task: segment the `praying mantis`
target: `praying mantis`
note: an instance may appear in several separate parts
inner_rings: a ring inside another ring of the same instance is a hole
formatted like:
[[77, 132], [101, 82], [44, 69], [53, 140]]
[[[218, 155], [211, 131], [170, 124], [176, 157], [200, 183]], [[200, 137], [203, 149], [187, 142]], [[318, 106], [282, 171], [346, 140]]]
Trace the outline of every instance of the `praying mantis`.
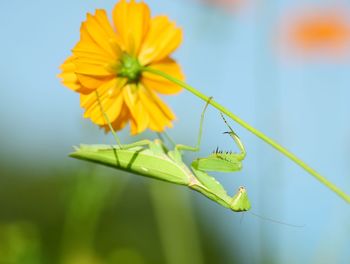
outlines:
[[211, 98], [207, 102], [201, 115], [197, 143], [195, 147], [179, 144], [177, 144], [173, 150], [169, 150], [161, 139], [149, 140], [143, 140], [124, 145], [83, 145], [76, 147], [74, 152], [69, 155], [74, 158], [90, 161], [112, 167], [121, 170], [148, 177], [181, 185], [184, 185], [202, 194], [213, 201], [236, 212], [241, 212], [248, 211], [251, 207], [245, 187], [239, 187], [237, 193], [232, 197], [229, 196], [223, 186], [214, 178], [207, 173], [208, 171], [225, 172], [233, 172], [241, 170], [242, 166], [242, 162], [246, 155], [245, 149], [239, 138], [229, 125], [221, 113], [221, 116], [228, 127], [229, 131], [224, 133], [231, 137], [239, 148], [239, 152], [224, 152], [217, 149], [207, 157], [194, 159], [189, 168], [183, 161], [182, 156], [182, 151], [187, 151], [198, 152], [200, 148], [203, 124], [205, 113]]

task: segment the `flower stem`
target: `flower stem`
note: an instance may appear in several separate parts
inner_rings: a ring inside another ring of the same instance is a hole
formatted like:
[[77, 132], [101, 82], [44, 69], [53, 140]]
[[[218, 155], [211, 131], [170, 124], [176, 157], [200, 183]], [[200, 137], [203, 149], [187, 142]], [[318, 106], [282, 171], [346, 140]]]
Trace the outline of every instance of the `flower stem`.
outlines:
[[[218, 110], [226, 115], [246, 129], [270, 145], [284, 155], [293, 161], [302, 168], [331, 190], [335, 192], [339, 196], [347, 202], [350, 203], [350, 196], [348, 195], [339, 188], [316, 171], [309, 166], [303, 161], [296, 156], [285, 148], [270, 138], [260, 131], [250, 125], [234, 114], [226, 108], [220, 104], [213, 100], [210, 100], [209, 103]], [[162, 77], [182, 87], [201, 99], [208, 103], [209, 97], [205, 95], [193, 87], [184, 82], [173, 77], [159, 70], [147, 67], [143, 67], [143, 71], [152, 73]]]

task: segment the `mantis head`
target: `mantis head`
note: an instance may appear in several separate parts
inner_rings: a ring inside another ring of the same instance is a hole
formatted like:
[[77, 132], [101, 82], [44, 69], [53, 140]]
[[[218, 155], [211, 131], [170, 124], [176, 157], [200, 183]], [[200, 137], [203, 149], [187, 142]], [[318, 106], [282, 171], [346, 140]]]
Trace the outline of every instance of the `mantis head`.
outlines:
[[232, 198], [230, 205], [230, 207], [233, 211], [238, 212], [242, 212], [250, 210], [251, 206], [250, 201], [249, 201], [247, 192], [245, 188], [241, 186], [242, 187], [239, 187], [238, 191]]

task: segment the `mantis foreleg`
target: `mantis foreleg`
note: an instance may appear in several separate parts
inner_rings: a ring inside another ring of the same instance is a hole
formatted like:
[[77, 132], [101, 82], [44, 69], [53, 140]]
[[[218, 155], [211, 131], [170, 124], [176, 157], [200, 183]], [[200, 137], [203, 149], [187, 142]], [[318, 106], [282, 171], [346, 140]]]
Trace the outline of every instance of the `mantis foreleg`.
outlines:
[[221, 112], [220, 111], [221, 116], [225, 123], [228, 127], [231, 130], [228, 132], [224, 132], [224, 134], [229, 134], [231, 137], [235, 142], [240, 150], [240, 153], [236, 154], [235, 154], [238, 160], [243, 160], [245, 158], [246, 154], [246, 152], [244, 146], [240, 140], [238, 136], [233, 130], [228, 123]]
[[242, 166], [242, 161], [246, 155], [245, 149], [242, 143], [237, 135], [229, 125], [222, 114], [221, 115], [225, 123], [231, 131], [225, 133], [230, 135], [237, 145], [240, 151], [241, 152], [237, 153], [230, 151], [222, 151], [217, 148], [214, 152], [207, 157], [202, 158], [198, 158], [192, 162], [191, 166], [197, 170], [205, 171], [228, 172], [232, 172], [236, 171], [241, 170]]

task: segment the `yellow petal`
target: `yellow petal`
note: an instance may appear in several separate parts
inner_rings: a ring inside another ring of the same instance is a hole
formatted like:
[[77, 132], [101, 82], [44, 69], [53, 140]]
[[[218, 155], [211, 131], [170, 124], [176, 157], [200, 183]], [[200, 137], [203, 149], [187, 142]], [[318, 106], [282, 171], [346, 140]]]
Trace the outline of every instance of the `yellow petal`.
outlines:
[[[108, 117], [109, 122], [113, 122], [118, 116], [120, 112], [122, 105], [123, 100], [121, 96], [120, 96], [114, 99], [108, 98], [106, 98], [101, 101], [103, 108], [103, 110]], [[105, 117], [100, 108], [99, 104], [95, 104], [93, 108], [88, 109], [84, 115], [85, 118], [90, 118], [92, 122], [98, 125], [105, 125], [108, 123]]]
[[111, 58], [104, 57], [103, 54], [101, 57], [101, 54], [96, 54], [89, 52], [79, 51], [73, 50], [73, 53], [76, 59], [77, 64], [78, 62], [87, 63], [104, 66], [107, 65], [114, 63], [114, 60], [111, 60]]
[[130, 122], [131, 133], [132, 135], [136, 135], [138, 132], [137, 133], [138, 129], [137, 124], [135, 120], [131, 117]]
[[104, 59], [108, 61], [112, 61], [111, 56], [109, 55], [95, 43], [91, 40], [92, 41], [84, 41], [80, 40], [72, 50], [73, 53], [77, 56], [87, 56], [91, 55], [95, 57]]
[[84, 52], [88, 52], [96, 54], [100, 56], [104, 56], [106, 58], [110, 58], [114, 57], [110, 55], [109, 52], [104, 49], [99, 45], [98, 44], [90, 34], [87, 29], [87, 25], [85, 24], [88, 22], [84, 22], [81, 24], [80, 31], [80, 39], [79, 41], [73, 49], [73, 53], [74, 52], [78, 50]]
[[113, 49], [112, 43], [117, 41], [116, 35], [113, 30], [109, 22], [106, 14], [104, 10], [97, 10], [95, 15], [87, 14], [87, 20], [83, 24], [83, 29], [86, 29], [92, 40], [102, 49], [107, 53], [114, 59], [116, 59], [118, 55], [117, 51]]
[[147, 90], [150, 97], [148, 98], [151, 98], [155, 105], [159, 106], [158, 107], [162, 112], [165, 117], [170, 120], [174, 120], [176, 117], [175, 115], [167, 105], [161, 100], [157, 94], [150, 90]]
[[[128, 108], [125, 103], [123, 103], [121, 109], [120, 113], [115, 121], [111, 123], [112, 126], [115, 131], [117, 131], [123, 129], [131, 117]], [[100, 126], [107, 132], [111, 130], [110, 129], [108, 125], [106, 125], [108, 124]]]
[[[100, 86], [97, 90], [101, 100], [105, 97], [109, 97], [112, 99], [114, 99], [121, 94], [124, 84], [123, 80], [119, 78], [116, 78], [107, 82], [106, 82]], [[91, 96], [85, 96], [81, 97], [81, 106], [86, 109], [90, 108], [92, 105], [97, 103], [97, 98], [95, 93], [88, 94]]]
[[114, 42], [118, 43], [119, 41], [119, 40], [116, 33], [113, 28], [109, 20], [105, 10], [101, 9], [97, 9], [95, 12], [95, 18], [97, 22], [98, 22], [100, 26], [104, 31], [108, 37], [108, 38], [112, 43]]
[[131, 122], [131, 130], [132, 134], [136, 134], [140, 133], [146, 129], [148, 125], [149, 121], [149, 117], [142, 103], [138, 97], [138, 90], [139, 88], [135, 85], [137, 84], [129, 84], [124, 87], [123, 92], [125, 102], [128, 107], [134, 122], [135, 123]]
[[61, 71], [63, 72], [57, 76], [61, 78], [62, 83], [67, 87], [77, 92], [82, 93], [88, 93], [92, 91], [80, 83], [77, 76], [75, 72], [76, 68], [75, 64], [74, 63], [74, 56], [70, 56], [60, 67]]
[[[109, 76], [113, 74], [113, 72], [109, 65], [115, 63], [115, 57], [118, 55], [112, 56], [106, 52], [107, 51], [97, 44], [87, 31], [87, 22], [84, 22], [81, 28], [81, 38], [80, 40], [73, 50], [74, 58], [74, 62], [76, 66], [75, 70], [77, 73], [95, 76]], [[97, 23], [95, 20], [95, 24]]]
[[115, 73], [110, 69], [109, 65], [104, 65], [92, 63], [88, 61], [84, 60], [82, 60], [78, 58], [78, 59], [75, 60], [76, 70], [75, 72], [77, 73], [89, 75], [93, 76], [106, 77], [115, 75]]
[[114, 24], [122, 42], [124, 51], [125, 51], [131, 55], [136, 56], [141, 46], [143, 40], [148, 31], [150, 19], [150, 11], [147, 5], [143, 2], [137, 3], [133, 0], [129, 2], [122, 0], [115, 5], [113, 12], [113, 18]]
[[[152, 89], [162, 94], [175, 94], [181, 91], [182, 89], [180, 86], [173, 83], [160, 76], [147, 72], [143, 72], [141, 80], [142, 84], [148, 88], [148, 89]], [[163, 60], [156, 63], [151, 64], [150, 67], [159, 70], [168, 74], [180, 80], [184, 80], [185, 79], [180, 67], [172, 58], [167, 58]]]
[[158, 61], [163, 59], [169, 56], [172, 52], [178, 48], [182, 41], [182, 30], [177, 27], [175, 23], [170, 21], [167, 16], [157, 16], [152, 19], [150, 24], [150, 28], [145, 39], [143, 43], [138, 57], [142, 65], [146, 65], [154, 61]]
[[107, 82], [113, 78], [115, 77], [108, 77], [102, 78], [104, 77], [99, 78], [95, 76], [93, 76], [82, 74], [76, 74], [77, 77], [79, 81], [83, 86], [88, 88], [92, 90], [89, 91], [91, 91], [98, 88], [99, 87], [104, 83]]
[[83, 57], [76, 56], [73, 61], [75, 66], [75, 74], [82, 86], [93, 90], [98, 88], [102, 83], [107, 81], [115, 77], [116, 75], [108, 64], [97, 58], [93, 58]]
[[141, 101], [149, 115], [149, 129], [160, 132], [164, 131], [165, 127], [172, 127], [172, 121], [175, 117], [171, 110], [162, 102], [154, 92], [148, 90], [143, 87], [140, 87], [139, 94], [140, 101]]
[[[97, 96], [95, 92], [91, 92], [90, 94], [86, 95], [82, 95], [80, 98], [80, 103], [81, 107], [85, 108], [87, 111], [88, 112], [95, 108], [95, 107], [99, 105], [98, 103]], [[97, 89], [100, 99], [101, 103], [102, 102], [107, 98], [109, 97], [109, 91], [107, 90], [113, 89], [114, 81], [115, 80], [113, 80], [108, 83], [102, 85]]]
[[117, 83], [117, 79], [113, 79], [103, 84], [97, 89], [102, 107], [102, 109], [98, 101], [97, 96], [95, 92], [93, 92], [87, 95], [81, 95], [81, 106], [86, 109], [84, 116], [86, 118], [90, 118], [95, 124], [102, 125], [106, 125], [107, 121], [104, 116], [102, 111], [103, 110], [108, 117], [109, 121], [112, 122], [116, 120], [120, 113], [122, 107], [123, 101], [123, 97], [121, 93], [121, 89], [119, 89], [119, 93], [114, 93]]

